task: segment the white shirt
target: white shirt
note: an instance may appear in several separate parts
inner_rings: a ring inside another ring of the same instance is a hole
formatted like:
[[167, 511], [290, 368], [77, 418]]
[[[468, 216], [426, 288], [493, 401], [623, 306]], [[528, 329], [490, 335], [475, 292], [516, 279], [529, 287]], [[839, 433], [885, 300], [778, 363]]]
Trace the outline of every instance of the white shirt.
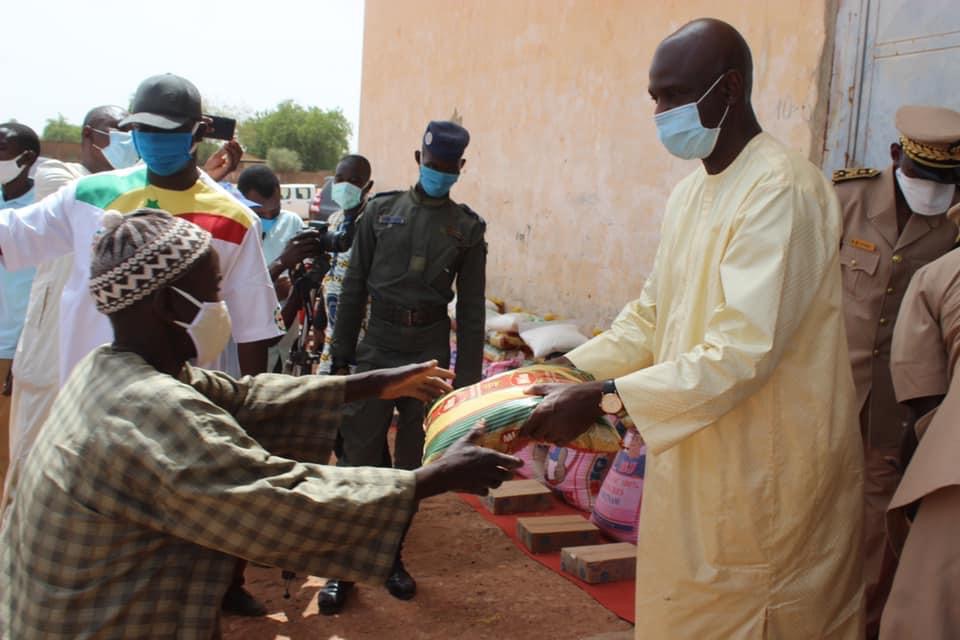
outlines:
[[222, 295], [230, 310], [233, 323], [233, 337], [237, 344], [265, 340], [281, 335], [274, 317], [278, 302], [264, 261], [255, 215], [204, 173], [192, 187], [183, 191], [162, 189], [148, 183], [146, 166], [140, 165], [132, 168], [86, 176], [35, 204], [21, 209], [0, 211], [0, 248], [3, 266], [9, 269], [18, 269], [43, 263], [73, 252], [74, 260], [70, 277], [63, 291], [60, 313], [60, 382], [64, 382], [76, 363], [97, 346], [112, 341], [113, 333], [107, 317], [96, 310], [88, 288], [92, 245], [104, 213], [107, 209], [128, 213], [145, 206], [160, 208], [187, 219], [211, 232], [213, 246], [219, 254], [223, 278]]

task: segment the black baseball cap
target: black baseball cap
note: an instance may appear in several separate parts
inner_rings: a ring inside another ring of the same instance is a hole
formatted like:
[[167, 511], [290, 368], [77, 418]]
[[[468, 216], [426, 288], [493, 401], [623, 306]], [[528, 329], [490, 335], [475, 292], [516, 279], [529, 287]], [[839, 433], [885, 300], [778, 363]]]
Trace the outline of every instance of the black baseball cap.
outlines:
[[171, 130], [179, 128], [189, 123], [200, 121], [202, 117], [201, 97], [197, 88], [189, 80], [173, 74], [168, 73], [150, 77], [143, 81], [136, 90], [129, 116], [121, 121], [119, 125], [141, 124], [152, 127]]

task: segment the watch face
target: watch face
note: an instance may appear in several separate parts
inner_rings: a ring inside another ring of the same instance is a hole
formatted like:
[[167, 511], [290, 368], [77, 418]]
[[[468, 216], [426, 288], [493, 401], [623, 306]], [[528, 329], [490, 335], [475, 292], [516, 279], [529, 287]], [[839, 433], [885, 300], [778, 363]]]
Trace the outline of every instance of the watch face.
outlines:
[[617, 394], [613, 393], [602, 395], [600, 406], [601, 410], [610, 415], [616, 415], [623, 409], [623, 405], [622, 401]]

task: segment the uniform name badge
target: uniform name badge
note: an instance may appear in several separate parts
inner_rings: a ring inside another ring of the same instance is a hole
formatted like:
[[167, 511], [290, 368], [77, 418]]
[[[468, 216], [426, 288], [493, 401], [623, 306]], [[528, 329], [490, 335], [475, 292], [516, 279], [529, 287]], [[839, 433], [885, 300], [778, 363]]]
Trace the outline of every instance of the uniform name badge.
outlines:
[[853, 239], [850, 241], [851, 246], [867, 251], [871, 252], [875, 252], [877, 247], [874, 243], [868, 241], [857, 239]]
[[404, 225], [406, 221], [404, 217], [402, 216], [386, 214], [383, 214], [378, 217], [378, 221], [380, 224], [391, 225]]

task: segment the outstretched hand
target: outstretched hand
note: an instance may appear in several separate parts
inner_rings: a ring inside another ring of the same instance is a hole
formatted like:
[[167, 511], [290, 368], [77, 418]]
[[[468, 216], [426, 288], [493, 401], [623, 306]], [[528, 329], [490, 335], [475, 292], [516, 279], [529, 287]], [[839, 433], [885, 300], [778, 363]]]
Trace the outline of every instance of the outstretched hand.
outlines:
[[590, 382], [581, 384], [544, 384], [532, 386], [525, 390], [526, 395], [544, 396], [542, 400], [519, 431], [519, 436], [543, 442], [565, 445], [584, 433], [603, 414], [599, 406], [602, 393], [602, 382]]
[[429, 362], [382, 370], [376, 373], [384, 377], [383, 383], [378, 398], [386, 400], [406, 397], [410, 397], [425, 402], [429, 402], [453, 390], [452, 386], [446, 381], [454, 379], [455, 375], [452, 371], [437, 366], [438, 362], [434, 360]]
[[243, 149], [237, 141], [234, 139], [227, 142], [218, 150], [211, 155], [204, 165], [204, 171], [212, 178], [218, 182], [222, 181], [228, 175], [238, 167], [243, 153]]
[[465, 492], [480, 495], [486, 495], [490, 488], [495, 488], [511, 478], [514, 470], [524, 465], [521, 459], [477, 445], [485, 432], [485, 421], [480, 419], [469, 433], [449, 447], [440, 459], [415, 471], [417, 482], [416, 496], [418, 500], [449, 491]]

